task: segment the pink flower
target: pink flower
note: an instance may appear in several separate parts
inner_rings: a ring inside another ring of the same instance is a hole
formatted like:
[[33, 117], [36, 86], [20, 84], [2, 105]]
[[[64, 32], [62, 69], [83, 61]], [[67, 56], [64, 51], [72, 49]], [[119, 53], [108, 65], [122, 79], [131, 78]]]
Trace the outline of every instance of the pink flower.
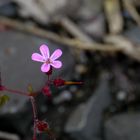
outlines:
[[41, 71], [43, 72], [47, 72], [49, 71], [51, 66], [57, 69], [62, 67], [62, 62], [58, 60], [55, 59], [57, 59], [62, 55], [62, 51], [60, 49], [56, 49], [50, 57], [50, 52], [48, 46], [44, 44], [40, 46], [40, 50], [41, 54], [37, 53], [33, 53], [31, 59], [32, 57], [32, 60], [40, 62], [44, 62], [43, 63], [41, 67]]

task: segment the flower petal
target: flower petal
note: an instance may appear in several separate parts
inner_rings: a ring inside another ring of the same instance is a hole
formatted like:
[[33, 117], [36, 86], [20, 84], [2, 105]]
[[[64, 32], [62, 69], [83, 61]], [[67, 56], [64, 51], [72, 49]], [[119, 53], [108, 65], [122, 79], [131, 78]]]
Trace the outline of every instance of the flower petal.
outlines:
[[41, 55], [37, 53], [33, 53], [31, 57], [32, 60], [40, 62], [44, 62], [44, 59], [42, 55], [41, 57]]
[[44, 44], [40, 46], [40, 51], [42, 55], [45, 59], [47, 59], [51, 56], [50, 55], [49, 49], [47, 45]]
[[41, 71], [44, 72], [48, 72], [50, 69], [50, 64], [48, 64], [44, 63], [41, 67]]
[[61, 56], [62, 55], [62, 51], [59, 49], [57, 49], [57, 51], [56, 49], [50, 57], [51, 60], [55, 60]]
[[62, 62], [60, 61], [54, 61], [49, 65], [51, 65], [55, 68], [61, 68], [62, 66]]

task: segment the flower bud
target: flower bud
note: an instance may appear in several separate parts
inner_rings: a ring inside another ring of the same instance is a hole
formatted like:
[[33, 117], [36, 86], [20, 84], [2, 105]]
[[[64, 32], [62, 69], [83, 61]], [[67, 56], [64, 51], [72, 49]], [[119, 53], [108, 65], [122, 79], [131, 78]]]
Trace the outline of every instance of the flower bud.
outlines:
[[37, 120], [36, 124], [38, 131], [43, 132], [48, 130], [49, 126], [47, 122], [43, 121]]
[[51, 92], [49, 86], [47, 84], [42, 90], [43, 94], [46, 96], [50, 97], [51, 96]]
[[54, 85], [58, 87], [58, 86], [62, 86], [65, 85], [65, 81], [62, 79], [58, 78], [54, 80], [53, 83]]
[[83, 82], [79, 82], [71, 81], [66, 81], [62, 79], [58, 78], [54, 80], [53, 83], [54, 85], [58, 87], [58, 86], [69, 85], [79, 85], [83, 84]]

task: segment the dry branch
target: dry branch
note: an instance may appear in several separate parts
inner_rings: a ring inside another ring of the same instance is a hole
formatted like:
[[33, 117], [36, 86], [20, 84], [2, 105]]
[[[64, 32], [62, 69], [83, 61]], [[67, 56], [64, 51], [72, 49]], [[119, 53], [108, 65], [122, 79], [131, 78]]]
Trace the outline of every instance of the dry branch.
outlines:
[[137, 11], [132, 0], [123, 0], [124, 5], [127, 10], [129, 13], [139, 26], [140, 26], [140, 16]]
[[134, 43], [129, 40], [125, 37], [120, 35], [115, 35], [113, 36], [107, 36], [105, 39], [106, 43], [111, 43], [117, 47], [121, 48], [123, 51], [123, 53], [139, 61], [140, 61], [140, 44], [134, 45]]
[[109, 44], [93, 43], [92, 44], [90, 43], [83, 42], [79, 40], [75, 39], [71, 39], [64, 37], [62, 37], [57, 34], [40, 28], [36, 26], [32, 26], [32, 25], [21, 22], [11, 19], [4, 17], [0, 17], [0, 24], [2, 24], [15, 29], [21, 31], [28, 33], [44, 38], [46, 38], [52, 41], [68, 46], [79, 49], [85, 50], [96, 51], [100, 51], [111, 52], [122, 51], [121, 49]]
[[116, 52], [120, 51], [133, 58], [139, 61], [140, 61], [140, 45], [135, 46], [133, 43], [126, 38], [122, 36], [116, 35], [105, 38], [105, 40], [106, 44], [96, 43], [90, 43], [79, 41], [81, 40], [66, 38], [67, 37], [62, 37], [55, 33], [45, 30], [42, 29], [36, 26], [33, 26], [29, 24], [24, 23], [11, 19], [4, 17], [0, 17], [0, 24], [2, 24], [8, 26], [17, 30], [32, 34], [43, 38], [47, 38], [47, 39], [58, 43], [61, 44], [68, 46], [72, 47], [71, 48], [83, 50], [95, 51], [110, 52], [108, 53]]
[[92, 38], [91, 38], [82, 31], [78, 26], [79, 25], [77, 25], [69, 19], [67, 17], [64, 17], [57, 19], [57, 22], [61, 24], [61, 27], [62, 25], [64, 29], [65, 27], [65, 31], [66, 30], [72, 35], [74, 35], [72, 36], [80, 40], [85, 42], [90, 43], [94, 42]]
[[120, 33], [122, 31], [123, 27], [123, 19], [121, 15], [121, 10], [119, 0], [105, 0], [104, 7], [108, 23], [110, 33], [115, 34]]

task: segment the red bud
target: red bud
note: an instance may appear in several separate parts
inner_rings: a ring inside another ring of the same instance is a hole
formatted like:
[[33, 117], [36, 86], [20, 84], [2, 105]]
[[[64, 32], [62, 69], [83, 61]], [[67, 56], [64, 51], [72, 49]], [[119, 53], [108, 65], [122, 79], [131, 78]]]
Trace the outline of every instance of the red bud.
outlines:
[[51, 92], [49, 86], [46, 85], [42, 90], [43, 94], [49, 97], [51, 96]]
[[53, 83], [54, 85], [58, 87], [58, 86], [62, 86], [65, 85], [65, 81], [62, 79], [58, 78], [54, 80]]
[[44, 121], [37, 120], [36, 124], [38, 131], [43, 132], [43, 131], [47, 131], [49, 127], [48, 123]]
[[83, 84], [83, 82], [79, 82], [71, 81], [66, 81], [62, 79], [58, 78], [54, 80], [53, 83], [54, 85], [58, 87], [58, 86], [69, 85], [79, 85]]

